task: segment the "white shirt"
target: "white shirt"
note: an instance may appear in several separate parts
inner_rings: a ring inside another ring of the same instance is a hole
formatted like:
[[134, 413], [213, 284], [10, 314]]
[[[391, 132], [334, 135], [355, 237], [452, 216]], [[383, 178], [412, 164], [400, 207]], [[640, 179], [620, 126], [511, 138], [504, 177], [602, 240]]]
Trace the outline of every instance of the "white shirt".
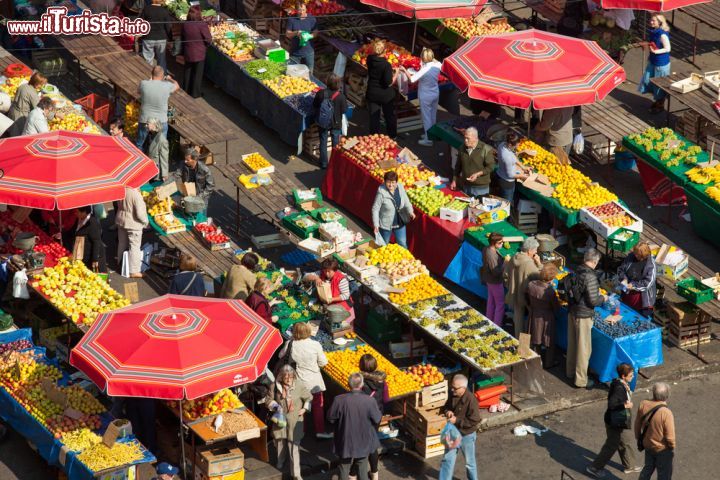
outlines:
[[24, 127], [22, 135], [29, 135], [49, 132], [49, 126], [43, 110], [37, 107], [30, 111]]
[[419, 90], [434, 91], [438, 91], [438, 76], [441, 70], [441, 63], [435, 60], [428, 63], [423, 63], [421, 69], [415, 73], [411, 75], [410, 80], [411, 83], [419, 82], [418, 87]]

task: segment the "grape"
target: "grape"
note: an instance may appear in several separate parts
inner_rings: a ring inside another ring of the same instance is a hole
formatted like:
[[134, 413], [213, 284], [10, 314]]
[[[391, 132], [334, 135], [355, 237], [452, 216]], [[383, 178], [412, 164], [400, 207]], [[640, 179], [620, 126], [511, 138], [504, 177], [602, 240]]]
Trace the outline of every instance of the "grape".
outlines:
[[637, 316], [631, 319], [619, 321], [613, 324], [606, 322], [601, 318], [599, 313], [595, 312], [594, 327], [612, 338], [619, 338], [628, 336], [651, 330], [658, 327], [650, 320]]
[[33, 344], [27, 340], [23, 339], [19, 340], [0, 345], [0, 356], [6, 352], [11, 351], [18, 351], [34, 347]]

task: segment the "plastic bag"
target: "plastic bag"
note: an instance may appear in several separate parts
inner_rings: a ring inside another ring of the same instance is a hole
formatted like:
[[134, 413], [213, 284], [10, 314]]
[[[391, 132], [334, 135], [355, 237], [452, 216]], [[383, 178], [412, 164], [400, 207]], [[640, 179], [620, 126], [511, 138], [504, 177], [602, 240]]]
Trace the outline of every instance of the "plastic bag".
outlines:
[[448, 449], [452, 449], [459, 448], [462, 441], [462, 435], [455, 425], [449, 422], [448, 421], [441, 431], [441, 441]]
[[613, 294], [608, 295], [606, 300], [603, 304], [603, 308], [613, 313], [618, 309], [619, 309], [620, 303], [618, 296], [619, 295]]
[[382, 236], [379, 231], [375, 234], [374, 242], [379, 246], [383, 246], [386, 245], [386, 244]]
[[579, 133], [575, 135], [572, 145], [573, 151], [574, 153], [579, 155], [580, 154], [584, 151], [585, 144], [583, 134]]
[[28, 278], [26, 273], [26, 269], [22, 269], [22, 270], [15, 273], [13, 280], [13, 297], [21, 299], [29, 299], [30, 297], [28, 290], [27, 285]]
[[344, 78], [347, 61], [347, 57], [342, 53], [338, 53], [335, 60], [333, 71], [334, 74], [341, 78]]
[[285, 428], [287, 424], [287, 420], [284, 414], [282, 407], [278, 406], [276, 410], [271, 417], [271, 422], [278, 428]]

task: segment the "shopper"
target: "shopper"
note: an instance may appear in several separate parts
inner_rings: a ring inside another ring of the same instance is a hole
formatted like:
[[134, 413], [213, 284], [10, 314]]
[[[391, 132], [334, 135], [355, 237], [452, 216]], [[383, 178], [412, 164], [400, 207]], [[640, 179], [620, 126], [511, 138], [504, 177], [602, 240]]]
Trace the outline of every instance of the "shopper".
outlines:
[[27, 117], [24, 127], [22, 131], [22, 135], [30, 135], [46, 133], [50, 131], [48, 122], [55, 116], [55, 109], [53, 101], [48, 97], [42, 97], [39, 101], [36, 107], [31, 111]]
[[605, 297], [600, 294], [597, 276], [595, 270], [601, 258], [601, 254], [595, 249], [591, 248], [584, 253], [584, 261], [575, 272], [566, 277], [565, 288], [568, 298], [569, 311], [568, 318], [568, 340], [566, 370], [567, 377], [579, 388], [593, 388], [595, 384], [593, 380], [589, 379], [587, 373], [589, 361], [592, 351], [591, 333], [593, 325], [595, 309], [605, 301]]
[[349, 282], [346, 275], [339, 271], [339, 265], [337, 260], [332, 257], [327, 257], [321, 263], [321, 270], [316, 272], [307, 274], [303, 277], [303, 281], [308, 282], [314, 282], [318, 287], [325, 282], [330, 282], [331, 296], [329, 303], [326, 307], [329, 312], [328, 314], [333, 317], [342, 315], [345, 318], [340, 321], [333, 320], [334, 323], [342, 323], [349, 327], [355, 319], [355, 313], [353, 303], [350, 292]]
[[556, 326], [556, 314], [561, 307], [553, 285], [553, 281], [558, 273], [557, 265], [547, 262], [540, 271], [539, 279], [529, 281], [527, 289], [529, 317], [529, 327], [531, 338], [531, 345], [542, 357], [544, 368], [551, 368], [559, 364], [555, 360]]
[[19, 86], [12, 101], [7, 115], [9, 119], [13, 120], [14, 122], [9, 129], [6, 135], [11, 137], [21, 135], [24, 129], [27, 118], [29, 114], [38, 104], [40, 100], [40, 92], [47, 83], [47, 79], [41, 72], [34, 72], [27, 83]]
[[313, 47], [312, 40], [317, 30], [317, 21], [314, 16], [307, 14], [307, 6], [302, 0], [296, 3], [297, 16], [289, 18], [287, 22], [286, 33], [291, 42], [290, 57], [298, 63], [304, 63], [308, 68], [310, 75], [313, 75], [314, 69], [314, 59], [315, 53]]
[[439, 99], [439, 79], [442, 64], [436, 60], [433, 51], [428, 48], [423, 48], [421, 55], [421, 69], [415, 73], [409, 73], [405, 67], [401, 67], [402, 71], [407, 75], [411, 83], [418, 83], [418, 98], [423, 123], [424, 133], [422, 137], [418, 142], [421, 146], [432, 146], [433, 142], [428, 138], [428, 131], [435, 125]]
[[317, 93], [314, 98], [313, 105], [316, 112], [316, 121], [318, 125], [320, 134], [320, 147], [319, 151], [320, 163], [321, 168], [326, 169], [329, 161], [328, 156], [327, 144], [328, 138], [331, 138], [331, 143], [334, 148], [339, 142], [342, 131], [342, 122], [343, 116], [348, 108], [347, 99], [341, 90], [342, 80], [338, 75], [331, 74], [327, 80], [327, 88]]
[[148, 132], [149, 136], [148, 157], [152, 159], [158, 168], [158, 177], [154, 180], [165, 182], [169, 177], [169, 143], [163, 131], [162, 123], [157, 119], [150, 119], [147, 124]]
[[282, 365], [277, 373], [271, 399], [267, 403], [267, 407], [270, 411], [283, 413], [285, 420], [285, 426], [270, 421], [272, 437], [277, 451], [277, 469], [282, 471], [287, 459], [290, 464], [290, 472], [293, 480], [301, 480], [300, 453], [300, 444], [304, 435], [304, 414], [311, 409], [311, 395], [301, 382], [296, 381], [297, 377], [294, 367], [288, 365]]
[[672, 480], [674, 451], [676, 443], [674, 415], [667, 405], [670, 392], [670, 386], [663, 382], [654, 384], [652, 390], [654, 400], [643, 400], [639, 406], [634, 425], [634, 433], [638, 441], [638, 445], [642, 444], [645, 451], [645, 461], [644, 466], [639, 476], [639, 480], [649, 480], [657, 469], [657, 480]]
[[617, 451], [619, 453], [624, 469], [625, 474], [640, 472], [641, 467], [636, 466], [634, 439], [632, 432], [632, 393], [629, 385], [634, 376], [634, 370], [631, 364], [622, 363], [617, 366], [618, 377], [612, 381], [608, 396], [608, 406], [604, 416], [607, 438], [600, 452], [594, 462], [586, 468], [587, 473], [594, 478], [603, 478], [605, 474], [604, 468]]
[[497, 173], [501, 196], [513, 204], [517, 180], [526, 180], [531, 170], [520, 163], [516, 154], [516, 149], [520, 141], [520, 137], [516, 132], [508, 131], [505, 138], [505, 141], [499, 144], [497, 152], [497, 160], [498, 164]]
[[169, 294], [178, 295], [197, 296], [201, 297], [208, 296], [203, 278], [202, 273], [197, 272], [197, 260], [193, 256], [186, 254], [182, 254], [180, 259], [179, 272], [173, 278], [169, 287]]
[[188, 11], [187, 20], [183, 23], [181, 33], [183, 58], [184, 64], [184, 79], [183, 86], [185, 91], [194, 98], [198, 98], [202, 96], [202, 84], [207, 48], [212, 44], [212, 37], [208, 23], [203, 20], [200, 5], [192, 5]]
[[[368, 478], [368, 456], [380, 448], [377, 432], [382, 416], [375, 400], [362, 392], [364, 381], [362, 373], [354, 373], [349, 376], [348, 383], [351, 392], [336, 396], [328, 415], [328, 421], [334, 425], [334, 440], [335, 454], [340, 458], [339, 471], [339, 480], [348, 480], [354, 464], [357, 465], [357, 478], [364, 480]], [[377, 474], [371, 478], [377, 480]]]
[[533, 237], [528, 237], [524, 241], [519, 252], [506, 264], [504, 275], [507, 291], [505, 298], [506, 303], [512, 308], [513, 312], [514, 334], [515, 338], [519, 338], [520, 333], [526, 333], [528, 330], [525, 318], [527, 306], [527, 297], [526, 295], [528, 283], [532, 280], [538, 278], [542, 264], [537, 252], [540, 243]]
[[271, 324], [275, 324], [278, 320], [279, 317], [271, 314], [272, 306], [276, 304], [277, 300], [274, 299], [269, 301], [268, 296], [272, 291], [274, 287], [273, 283], [268, 278], [263, 276], [258, 278], [250, 295], [245, 299], [245, 303], [262, 318]]
[[454, 171], [454, 177], [450, 185], [450, 190], [456, 190], [458, 186], [462, 185], [464, 192], [468, 195], [477, 197], [489, 194], [492, 174], [495, 167], [495, 154], [492, 148], [479, 140], [478, 132], [475, 127], [469, 127], [464, 132], [464, 148], [459, 149], [457, 162]]
[[414, 208], [408, 197], [404, 187], [398, 180], [398, 174], [392, 170], [384, 173], [383, 182], [378, 188], [372, 207], [372, 217], [374, 233], [381, 236], [386, 245], [394, 234], [396, 243], [408, 250], [406, 225], [415, 218]]
[[504, 242], [503, 235], [497, 232], [491, 232], [488, 238], [489, 245], [482, 250], [482, 265], [480, 269], [480, 277], [482, 282], [486, 285], [488, 293], [487, 295], [486, 316], [494, 323], [498, 326], [502, 326], [505, 309], [504, 297], [503, 272], [505, 265], [505, 260], [499, 251], [502, 247]]
[[175, 176], [180, 179], [183, 183], [193, 183], [195, 186], [196, 196], [202, 198], [205, 204], [205, 208], [207, 209], [210, 197], [215, 188], [215, 182], [211, 171], [208, 166], [203, 163], [199, 162], [199, 152], [194, 148], [190, 147], [186, 149], [184, 157], [184, 163], [176, 173]]
[[255, 287], [256, 281], [256, 276], [255, 272], [260, 258], [254, 252], [249, 252], [244, 254], [239, 264], [233, 264], [230, 269], [221, 289], [221, 298], [243, 300], [247, 298]]
[[156, 415], [156, 402], [154, 398], [134, 397], [127, 397], [125, 400], [125, 409], [127, 417], [131, 424], [132, 432], [143, 445], [151, 452], [155, 455], [159, 455], [157, 440]]
[[477, 401], [468, 388], [468, 378], [461, 374], [457, 374], [453, 378], [451, 384], [451, 394], [441, 411], [446, 416], [447, 421], [455, 425], [462, 435], [462, 440], [459, 448], [450, 449], [446, 448], [440, 465], [439, 480], [452, 480], [458, 450], [461, 450], [465, 460], [466, 472], [468, 480], [478, 480], [475, 455], [475, 445], [477, 432], [481, 419]]
[[279, 354], [281, 360], [288, 359], [284, 363], [294, 362], [298, 380], [313, 396], [312, 408], [315, 431], [317, 439], [331, 439], [333, 435], [325, 432], [324, 392], [326, 388], [320, 371], [328, 362], [320, 343], [310, 338], [311, 334], [310, 324], [303, 322], [293, 324], [292, 339], [286, 342]]
[[155, 480], [174, 480], [175, 476], [179, 474], [179, 469], [176, 467], [166, 462], [160, 462], [156, 467], [156, 472], [157, 476], [152, 479]]
[[654, 101], [650, 109], [650, 113], [658, 113], [664, 111], [664, 101], [666, 94], [664, 91], [650, 82], [651, 78], [665, 77], [669, 75], [671, 71], [670, 58], [671, 46], [670, 41], [669, 26], [664, 16], [660, 14], [653, 14], [650, 18], [649, 25], [651, 29], [650, 34], [649, 41], [643, 44], [649, 49], [647, 66], [637, 89], [641, 93], [652, 93]]
[[656, 265], [648, 243], [643, 241], [636, 245], [623, 261], [618, 270], [618, 279], [626, 290], [621, 297], [622, 302], [647, 317], [652, 316], [657, 294], [656, 277]]
[[381, 110], [385, 120], [387, 135], [394, 139], [397, 135], [397, 121], [395, 109], [395, 99], [397, 92], [393, 86], [396, 82], [398, 71], [394, 70], [384, 55], [387, 43], [383, 40], [377, 39], [373, 44], [373, 53], [368, 56], [366, 62], [368, 73], [368, 77], [366, 97], [369, 114], [369, 130], [371, 134], [380, 133]]
[[74, 248], [77, 242], [82, 242], [82, 247], [78, 247], [78, 254], [86, 266], [96, 272], [107, 272], [105, 245], [102, 240], [102, 231], [100, 222], [96, 216], [92, 215], [92, 207], [86, 206], [74, 210], [76, 220], [68, 235], [63, 236], [63, 241], [64, 245], [70, 252], [74, 252]]
[[163, 0], [152, 0], [151, 4], [144, 7], [140, 15], [140, 18], [150, 23], [150, 30], [148, 34], [142, 37], [142, 57], [151, 65], [155, 62], [163, 70], [163, 74], [167, 74], [167, 66], [166, 55], [167, 43], [173, 39], [172, 30], [172, 26], [175, 21], [164, 4]]
[[122, 265], [123, 261], [124, 253], [127, 249], [128, 255], [128, 269], [130, 278], [142, 278], [143, 274], [141, 273], [142, 259], [141, 242], [142, 244], [142, 231], [149, 223], [146, 206], [139, 189], [125, 186], [125, 198], [120, 203], [115, 218], [115, 223], [118, 228], [118, 247], [117, 252], [118, 264]]
[[150, 80], [142, 80], [139, 85], [140, 103], [140, 113], [138, 121], [138, 126], [136, 144], [138, 148], [144, 151], [144, 145], [148, 135], [148, 131], [147, 124], [150, 119], [155, 118], [161, 121], [163, 134], [167, 137], [168, 129], [168, 108], [169, 98], [171, 94], [180, 88], [177, 82], [170, 76], [165, 74], [165, 70], [160, 66], [155, 66], [152, 71]]
[[116, 118], [109, 123], [108, 130], [111, 136], [125, 138], [124, 125], [124, 121], [120, 118]]
[[535, 126], [536, 135], [539, 141], [554, 154], [560, 158], [562, 155], [561, 150], [566, 155], [570, 153], [570, 147], [573, 142], [573, 119], [574, 107], [564, 107], [560, 108], [547, 109], [542, 112], [542, 116], [540, 122]]

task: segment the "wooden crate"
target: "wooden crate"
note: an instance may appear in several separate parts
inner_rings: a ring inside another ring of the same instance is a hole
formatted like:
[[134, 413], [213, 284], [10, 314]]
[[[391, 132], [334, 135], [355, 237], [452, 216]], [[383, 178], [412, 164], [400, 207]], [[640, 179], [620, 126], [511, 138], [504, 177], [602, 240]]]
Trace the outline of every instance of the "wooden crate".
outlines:
[[417, 438], [430, 436], [439, 434], [446, 423], [446, 418], [439, 414], [439, 408], [423, 410], [408, 405], [406, 411], [403, 423], [407, 428], [415, 433]]
[[697, 344], [698, 336], [700, 339], [700, 344], [708, 343], [711, 338], [710, 325], [696, 325], [680, 327], [671, 322], [669, 322], [666, 327], [668, 333], [667, 338], [670, 343], [681, 348], [689, 347]]
[[365, 106], [365, 101], [366, 101], [364, 93], [359, 93], [354, 91], [350, 88], [347, 88], [345, 92], [346, 98], [353, 104], [358, 107], [362, 107]]
[[448, 396], [448, 382], [446, 380], [435, 385], [428, 386], [424, 387], [420, 392], [416, 394], [416, 406], [420, 409], [427, 410], [441, 407], [446, 403]]
[[527, 235], [531, 235], [537, 233], [538, 225], [538, 213], [517, 213], [515, 216], [515, 220], [516, 228], [521, 231]]
[[432, 435], [434, 436], [429, 436], [423, 441], [415, 441], [415, 447], [416, 451], [425, 459], [426, 459], [442, 455], [444, 454], [445, 449], [444, 445], [440, 442], [440, 435]]
[[[36, 69], [47, 77], [52, 77], [64, 75], [68, 74], [68, 69], [66, 60], [53, 51], [47, 50], [33, 50], [31, 53], [32, 62]], [[54, 62], [50, 65], [44, 62]]]
[[[319, 160], [320, 144], [319, 128], [316, 124], [303, 131], [303, 151], [314, 160]], [[329, 151], [332, 147], [332, 139], [330, 135], [328, 135], [327, 143], [326, 147]], [[328, 152], [328, 157], [329, 159], [330, 152]]]
[[[679, 338], [671, 334], [668, 334], [667, 338], [670, 343], [675, 346], [681, 348], [686, 348], [696, 346], [698, 342], [697, 339], [697, 335], [694, 335], [682, 338]], [[708, 332], [707, 334], [701, 335], [699, 343], [704, 344], [709, 343], [711, 339], [711, 336]]]

